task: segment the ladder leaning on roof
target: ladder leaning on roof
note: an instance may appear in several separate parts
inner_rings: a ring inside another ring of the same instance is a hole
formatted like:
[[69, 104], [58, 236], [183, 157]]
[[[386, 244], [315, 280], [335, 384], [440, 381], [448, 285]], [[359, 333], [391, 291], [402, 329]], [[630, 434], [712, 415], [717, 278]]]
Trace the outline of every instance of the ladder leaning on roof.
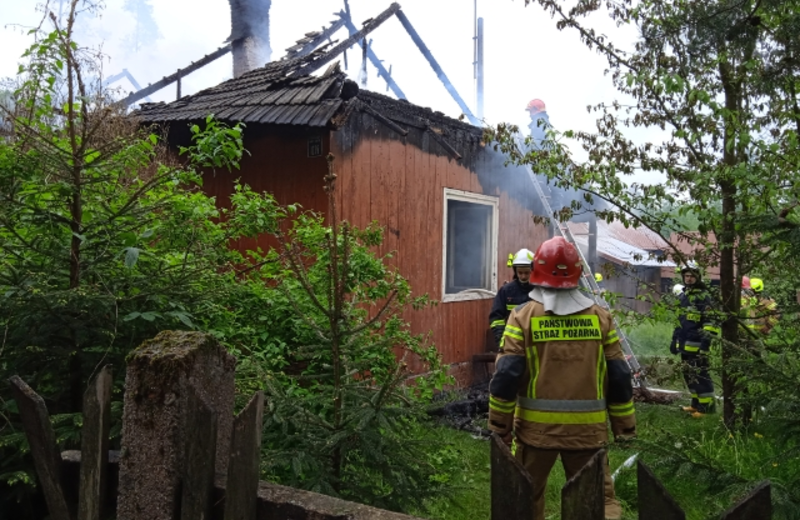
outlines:
[[[556, 228], [561, 235], [576, 248], [583, 266], [581, 280], [584, 286], [588, 290], [589, 294], [599, 306], [611, 310], [602, 294], [589, 265], [581, 249], [577, 243], [567, 223], [556, 221]], [[634, 386], [646, 387], [642, 368], [631, 348], [627, 337], [617, 322], [616, 318], [612, 316], [613, 322], [617, 332], [626, 360], [632, 371]], [[548, 199], [537, 177], [529, 166], [526, 166], [526, 170], [533, 185], [542, 203], [544, 210], [550, 219], [554, 218], [552, 209]]]

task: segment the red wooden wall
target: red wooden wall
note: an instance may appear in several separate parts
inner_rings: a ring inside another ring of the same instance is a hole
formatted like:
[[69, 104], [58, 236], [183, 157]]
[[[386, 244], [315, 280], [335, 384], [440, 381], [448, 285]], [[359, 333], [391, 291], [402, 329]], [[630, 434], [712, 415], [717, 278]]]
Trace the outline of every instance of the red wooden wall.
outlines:
[[[442, 256], [444, 187], [499, 197], [498, 287], [513, 274], [506, 266], [507, 254], [523, 247], [534, 249], [547, 237], [547, 229], [533, 224], [531, 209], [533, 191], [524, 171], [503, 168], [501, 159], [480, 145], [452, 144], [463, 157], [461, 161], [454, 159], [423, 130], [409, 127], [409, 136], [402, 137], [365, 114], [353, 114], [345, 127], [333, 133], [331, 147], [338, 176], [338, 203], [341, 217], [362, 228], [375, 219], [385, 228], [385, 239], [379, 253], [395, 252], [392, 262], [409, 281], [415, 294], [427, 293], [433, 299], [442, 300]], [[447, 364], [457, 364], [453, 370], [462, 384], [470, 383], [472, 354], [483, 353], [491, 298], [459, 302], [447, 302], [423, 311], [409, 311], [406, 316], [415, 333], [433, 332], [433, 339]]]

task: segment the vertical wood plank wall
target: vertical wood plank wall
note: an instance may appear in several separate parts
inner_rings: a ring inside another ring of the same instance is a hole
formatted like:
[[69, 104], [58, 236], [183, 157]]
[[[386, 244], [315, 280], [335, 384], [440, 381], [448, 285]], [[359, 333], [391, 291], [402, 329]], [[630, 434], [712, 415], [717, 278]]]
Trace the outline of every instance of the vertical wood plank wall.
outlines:
[[353, 114], [347, 126], [332, 133], [331, 150], [336, 157], [336, 168], [339, 180], [338, 203], [341, 217], [362, 228], [375, 219], [384, 227], [384, 242], [379, 250], [379, 254], [392, 254], [391, 262], [410, 283], [414, 294], [426, 293], [440, 302], [437, 306], [421, 311], [409, 311], [405, 317], [410, 322], [414, 333], [432, 332], [434, 341], [447, 364], [458, 364], [454, 372], [462, 385], [471, 382], [471, 355], [483, 352], [491, 299], [442, 303], [442, 258], [444, 187], [499, 197], [499, 235], [497, 257], [498, 287], [513, 275], [506, 265], [507, 254], [525, 246], [534, 250], [547, 236], [547, 230], [532, 222], [533, 192], [523, 171], [503, 168], [502, 161], [477, 145], [471, 150], [465, 150], [453, 143], [463, 157], [460, 162], [452, 158], [422, 129], [409, 127], [409, 136], [402, 137], [365, 114]]
[[[239, 178], [241, 183], [249, 185], [254, 191], [271, 193], [280, 204], [300, 203], [304, 209], [326, 213], [328, 208], [327, 196], [323, 189], [327, 167], [326, 156], [329, 150], [327, 130], [285, 126], [268, 129], [252, 126], [245, 130], [245, 147], [250, 153], [242, 158], [239, 171], [219, 170], [213, 174], [205, 174], [204, 189], [210, 196], [216, 196], [218, 206], [230, 207], [230, 197], [234, 190], [234, 181]], [[275, 243], [265, 236], [255, 240], [242, 240], [231, 245], [242, 251], [251, 250], [257, 245], [265, 250]], [[322, 154], [317, 157], [308, 157], [308, 140], [315, 137], [322, 138]]]

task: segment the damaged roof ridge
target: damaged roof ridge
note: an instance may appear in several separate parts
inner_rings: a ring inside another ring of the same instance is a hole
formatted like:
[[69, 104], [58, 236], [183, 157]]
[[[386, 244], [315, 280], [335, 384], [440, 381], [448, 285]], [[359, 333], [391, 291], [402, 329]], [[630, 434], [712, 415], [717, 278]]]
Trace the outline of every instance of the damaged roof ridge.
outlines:
[[[406, 100], [400, 100], [372, 91], [360, 89], [357, 96], [361, 101], [372, 109], [395, 122], [408, 124], [423, 130], [427, 125], [444, 126], [453, 131], [464, 131], [479, 138], [483, 137], [483, 129], [466, 122], [456, 119], [439, 112], [434, 112], [419, 105], [411, 103]], [[394, 109], [387, 112], [386, 108]]]

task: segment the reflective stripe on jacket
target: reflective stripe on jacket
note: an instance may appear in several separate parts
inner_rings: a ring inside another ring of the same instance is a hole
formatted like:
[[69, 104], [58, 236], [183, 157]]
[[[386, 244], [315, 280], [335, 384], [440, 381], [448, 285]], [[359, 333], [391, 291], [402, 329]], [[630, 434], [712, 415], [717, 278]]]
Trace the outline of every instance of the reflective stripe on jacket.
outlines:
[[[607, 422], [610, 417], [614, 435], [635, 433], [635, 419], [630, 376], [610, 313], [596, 305], [569, 316], [547, 315], [539, 302], [533, 301], [515, 309], [510, 316], [504, 334], [504, 348], [497, 358], [496, 371], [491, 384], [489, 428], [502, 434], [513, 428], [518, 439], [528, 445], [541, 448], [586, 449], [601, 447], [608, 442]], [[609, 392], [609, 366], [610, 362], [619, 376], [619, 366], [624, 367], [622, 386], [627, 385], [623, 401], [613, 400]]]
[[679, 305], [681, 309], [679, 319], [680, 325], [674, 330], [673, 340], [680, 351], [689, 354], [705, 353], [709, 350], [712, 336], [720, 336], [720, 330], [718, 326], [711, 318], [714, 313], [712, 300], [705, 287], [687, 289], [679, 298]]

